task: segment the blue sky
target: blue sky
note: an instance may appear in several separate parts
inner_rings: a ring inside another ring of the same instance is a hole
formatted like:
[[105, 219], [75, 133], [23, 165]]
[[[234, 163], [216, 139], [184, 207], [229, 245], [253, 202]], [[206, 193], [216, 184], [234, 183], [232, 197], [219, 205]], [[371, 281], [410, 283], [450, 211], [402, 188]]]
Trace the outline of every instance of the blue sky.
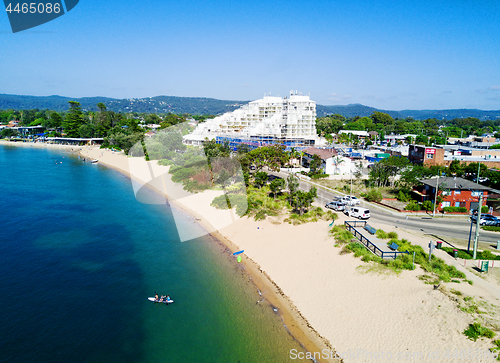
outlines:
[[32, 29], [12, 34], [6, 13], [0, 14], [0, 93], [34, 95], [59, 95], [72, 97], [101, 96], [120, 98], [135, 98], [162, 95], [202, 97], [236, 100], [255, 100], [267, 93], [284, 96], [291, 90], [298, 90], [324, 105], [357, 103], [389, 110], [463, 108], [500, 109], [500, 1], [425, 0], [329, 1], [200, 1], [182, 2], [176, 1], [80, 0], [79, 4], [64, 16]]

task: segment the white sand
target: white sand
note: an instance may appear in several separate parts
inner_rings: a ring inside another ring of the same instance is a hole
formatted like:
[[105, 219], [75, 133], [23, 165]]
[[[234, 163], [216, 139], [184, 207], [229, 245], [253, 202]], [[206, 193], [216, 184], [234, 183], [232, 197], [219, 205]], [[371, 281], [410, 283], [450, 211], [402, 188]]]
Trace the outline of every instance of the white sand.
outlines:
[[[340, 248], [334, 247], [334, 240], [327, 235], [329, 222], [319, 222], [296, 226], [285, 224], [276, 225], [268, 221], [258, 222], [244, 217], [221, 229], [213, 227], [240, 249], [244, 249], [247, 256], [258, 264], [282, 290], [314, 329], [322, 336], [327, 339], [346, 362], [398, 361], [413, 362], [453, 362], [464, 361], [477, 362], [494, 361], [484, 357], [491, 346], [490, 340], [473, 342], [467, 339], [462, 333], [473, 320], [469, 315], [459, 310], [456, 303], [452, 301], [443, 293], [417, 279], [422, 270], [404, 271], [399, 275], [366, 272], [366, 264], [350, 255], [339, 255]], [[125, 155], [97, 149], [83, 148], [83, 154], [129, 174], [129, 164]], [[211, 220], [216, 225], [219, 218], [211, 218], [211, 213], [217, 210], [199, 208], [198, 203], [210, 201], [217, 192], [211, 192], [177, 200], [187, 208], [196, 210], [193, 214], [207, 225]], [[470, 286], [463, 284], [453, 284], [453, 288], [499, 303], [494, 292], [479, 286]], [[412, 243], [426, 246], [429, 239], [388, 226], [374, 225], [387, 231], [396, 230], [401, 238], [408, 238]], [[442, 251], [438, 251], [441, 258], [447, 258]], [[342, 214], [338, 224], [345, 218]]]
[[5, 145], [21, 147], [43, 148], [48, 149], [61, 149], [71, 151], [77, 151], [83, 148], [83, 146], [71, 145], [51, 144], [40, 142], [11, 142], [7, 140], [3, 139], [0, 139], [0, 143], [1, 145]]
[[[492, 347], [490, 343], [469, 341], [462, 333], [473, 320], [470, 316], [458, 309], [456, 303], [439, 291], [417, 279], [422, 270], [404, 271], [399, 275], [382, 275], [359, 267], [368, 265], [350, 255], [339, 255], [340, 248], [335, 248], [333, 238], [327, 237], [328, 221], [297, 226], [275, 225], [269, 222], [257, 222], [249, 219], [240, 221], [222, 230], [223, 234], [240, 248], [245, 250], [245, 254], [260, 265], [282, 289], [318, 333], [328, 339], [339, 355], [345, 353], [345, 362], [368, 362], [381, 360], [383, 350], [385, 359], [390, 352], [394, 360], [399, 356], [402, 360], [412, 362], [453, 362], [459, 360], [445, 359], [445, 353], [470, 349], [476, 352]], [[428, 355], [437, 353], [439, 359], [429, 359]], [[487, 361], [475, 358], [476, 362]]]

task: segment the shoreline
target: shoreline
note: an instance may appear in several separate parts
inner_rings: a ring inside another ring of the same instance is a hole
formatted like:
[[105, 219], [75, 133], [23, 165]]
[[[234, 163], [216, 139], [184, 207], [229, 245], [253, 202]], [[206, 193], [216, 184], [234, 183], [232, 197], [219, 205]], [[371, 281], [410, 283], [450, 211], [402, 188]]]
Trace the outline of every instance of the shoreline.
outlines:
[[[212, 240], [219, 244], [222, 253], [246, 250], [242, 257], [243, 269], [259, 293], [278, 314], [290, 335], [310, 354], [320, 354], [325, 349], [338, 354], [337, 359], [316, 359], [316, 361], [341, 361], [340, 356], [344, 362], [370, 362], [388, 358], [383, 352], [392, 354], [393, 359], [415, 362], [425, 361], [420, 354], [430, 358], [430, 353], [439, 355], [430, 360], [444, 362], [451, 360], [444, 355], [462, 351], [474, 351], [478, 362], [492, 361], [484, 354], [491, 346], [490, 340], [470, 341], [462, 332], [477, 319], [489, 319], [488, 315], [473, 315], [464, 311], [460, 303], [466, 296], [471, 297], [483, 308], [499, 305], [500, 300], [495, 292], [500, 282], [489, 284], [473, 275], [474, 285], [449, 283], [443, 284], [443, 289], [437, 290], [417, 278], [425, 272], [419, 268], [413, 271], [405, 270], [398, 274], [379, 269], [377, 265], [365, 263], [351, 254], [342, 256], [341, 249], [328, 234], [328, 222], [322, 221], [294, 226], [279, 222], [279, 218], [270, 217], [262, 221], [244, 217], [216, 231], [208, 221], [185, 205], [167, 197], [169, 204], [207, 232]], [[86, 146], [79, 151], [85, 157], [96, 158], [107, 167], [114, 169], [132, 180], [128, 170], [129, 162], [123, 153]], [[374, 226], [387, 232], [397, 232], [400, 238], [406, 238], [413, 244], [427, 248], [429, 237], [422, 233], [406, 231], [393, 225], [378, 223]], [[457, 264], [446, 252], [435, 250], [435, 255], [450, 265]], [[343, 224], [346, 217], [340, 213], [335, 225]], [[148, 185], [154, 192], [164, 195], [158, 188]], [[454, 294], [455, 289], [465, 296], [457, 298]]]
[[[262, 269], [258, 263], [243, 253], [242, 263], [245, 267], [244, 270], [250, 281], [261, 295], [268, 293], [265, 298], [272, 309], [276, 309], [286, 330], [308, 353], [321, 352], [325, 350], [336, 352], [327, 339], [319, 334], [297, 308], [292, 301], [282, 290], [276, 282]], [[146, 184], [147, 188], [166, 198], [171, 207], [194, 219], [196, 223], [200, 226], [213, 241], [233, 253], [239, 250], [238, 246], [216, 229], [201, 215], [174, 199], [170, 199], [165, 193], [151, 185]], [[112, 155], [126, 159], [128, 157], [122, 152], [114, 152], [107, 149], [100, 149], [86, 146], [79, 149], [79, 154], [86, 158], [97, 158], [100, 163], [120, 173], [133, 181], [133, 177], [124, 165], [118, 165], [107, 158], [104, 158], [105, 154], [108, 156]], [[322, 359], [315, 360], [318, 362], [338, 362], [341, 360], [335, 359]], [[102, 154], [103, 158], [96, 154]]]

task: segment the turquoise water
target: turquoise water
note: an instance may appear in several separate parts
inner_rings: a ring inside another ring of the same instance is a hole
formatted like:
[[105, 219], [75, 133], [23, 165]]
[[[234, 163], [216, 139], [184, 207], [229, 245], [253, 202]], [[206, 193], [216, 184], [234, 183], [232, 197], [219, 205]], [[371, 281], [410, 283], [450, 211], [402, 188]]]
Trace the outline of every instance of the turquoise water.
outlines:
[[[0, 362], [290, 362], [290, 349], [302, 350], [298, 343], [286, 332], [279, 317], [268, 304], [256, 303], [261, 299], [245, 272], [224, 247], [207, 237], [183, 243], [179, 240], [168, 205], [147, 205], [136, 202], [129, 179], [105, 166], [86, 163], [72, 154], [42, 149], [0, 146], [0, 316], [2, 320], [0, 332]], [[155, 293], [168, 294], [176, 301], [172, 305], [154, 304], [146, 299]], [[198, 228], [187, 215], [182, 228]]]

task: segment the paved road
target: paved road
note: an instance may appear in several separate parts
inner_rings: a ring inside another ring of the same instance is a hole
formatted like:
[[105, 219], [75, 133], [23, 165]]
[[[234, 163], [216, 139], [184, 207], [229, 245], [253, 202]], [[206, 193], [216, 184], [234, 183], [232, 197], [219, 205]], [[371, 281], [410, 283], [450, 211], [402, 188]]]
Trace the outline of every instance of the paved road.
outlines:
[[[423, 232], [431, 236], [445, 240], [448, 237], [465, 241], [469, 240], [470, 222], [464, 218], [436, 217], [436, 218], [421, 216], [410, 216], [406, 220], [406, 215], [396, 212], [388, 212], [371, 203], [362, 202], [361, 206], [367, 207], [370, 211], [371, 216], [370, 221], [376, 225], [376, 222], [392, 225], [411, 231]], [[328, 202], [332, 201], [334, 197], [342, 194], [318, 188], [318, 197], [315, 201], [323, 206]], [[479, 241], [491, 244], [496, 244], [500, 239], [500, 233], [480, 230]], [[299, 187], [302, 190], [309, 191], [311, 184], [301, 180]], [[272, 174], [286, 179], [289, 174], [269, 172]], [[475, 226], [473, 227], [472, 234], [472, 241], [474, 238]]]

